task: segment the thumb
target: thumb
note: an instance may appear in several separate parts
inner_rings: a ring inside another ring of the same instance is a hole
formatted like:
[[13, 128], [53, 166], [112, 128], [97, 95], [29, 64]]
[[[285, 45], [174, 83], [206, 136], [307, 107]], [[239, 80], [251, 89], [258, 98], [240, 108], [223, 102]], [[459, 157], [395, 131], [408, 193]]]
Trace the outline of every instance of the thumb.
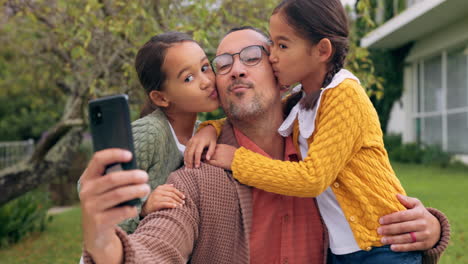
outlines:
[[206, 161], [206, 163], [211, 165], [213, 166], [220, 167], [221, 163], [220, 164], [219, 160], [215, 159], [212, 158], [212, 159]]
[[211, 141], [209, 145], [208, 150], [206, 156], [206, 160], [208, 160], [209, 161], [215, 152], [216, 146], [216, 141]]
[[397, 198], [403, 206], [404, 205], [407, 209], [411, 209], [415, 207], [416, 207], [417, 204], [419, 200], [415, 198], [409, 197], [401, 194], [397, 194]]

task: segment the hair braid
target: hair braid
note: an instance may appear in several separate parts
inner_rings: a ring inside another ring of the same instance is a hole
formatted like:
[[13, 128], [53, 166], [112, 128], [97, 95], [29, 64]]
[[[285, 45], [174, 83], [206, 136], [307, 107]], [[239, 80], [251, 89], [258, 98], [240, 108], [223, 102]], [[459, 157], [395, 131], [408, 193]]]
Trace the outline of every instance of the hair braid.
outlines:
[[[335, 50], [331, 60], [328, 66], [328, 71], [322, 83], [322, 88], [327, 87], [331, 82], [336, 74], [343, 68], [346, 57], [348, 50], [348, 44], [347, 39], [338, 38], [334, 41], [335, 45]], [[313, 109], [319, 98], [322, 91], [322, 89], [318, 90], [320, 91], [314, 92], [309, 94], [301, 100], [301, 105], [304, 109], [308, 110]]]

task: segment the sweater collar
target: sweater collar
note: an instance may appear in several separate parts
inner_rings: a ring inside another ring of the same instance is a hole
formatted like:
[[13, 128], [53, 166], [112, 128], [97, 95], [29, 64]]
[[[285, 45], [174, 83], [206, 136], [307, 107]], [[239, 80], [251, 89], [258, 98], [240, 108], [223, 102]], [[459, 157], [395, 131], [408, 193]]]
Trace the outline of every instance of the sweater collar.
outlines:
[[[290, 136], [293, 130], [294, 121], [297, 117], [299, 124], [299, 131], [301, 136], [305, 138], [309, 138], [312, 134], [315, 129], [315, 121], [317, 113], [317, 109], [319, 108], [324, 91], [330, 89], [334, 88], [341, 84], [345, 79], [351, 79], [356, 81], [360, 83], [359, 79], [353, 74], [349, 71], [345, 69], [341, 69], [338, 73], [335, 74], [332, 80], [328, 86], [323, 89], [316, 104], [313, 109], [307, 110], [303, 109], [298, 102], [295, 106], [294, 106], [288, 116], [277, 131], [284, 137]], [[302, 86], [299, 85], [293, 88], [293, 92], [298, 92], [302, 91], [302, 97], [306, 96], [302, 90]]]

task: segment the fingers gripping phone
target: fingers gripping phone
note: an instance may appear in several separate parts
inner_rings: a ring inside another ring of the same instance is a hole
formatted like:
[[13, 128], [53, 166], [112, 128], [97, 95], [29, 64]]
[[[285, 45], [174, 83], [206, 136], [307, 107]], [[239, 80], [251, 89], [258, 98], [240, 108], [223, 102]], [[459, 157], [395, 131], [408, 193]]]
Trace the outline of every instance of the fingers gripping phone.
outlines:
[[[120, 163], [112, 164], [106, 167], [105, 174], [115, 171], [137, 169], [134, 151], [133, 137], [132, 133], [128, 103], [128, 97], [125, 93], [96, 99], [89, 102], [89, 116], [94, 152], [110, 148], [115, 148], [126, 149], [132, 153], [132, 161], [125, 163]], [[137, 198], [120, 204], [117, 206], [122, 206], [126, 205], [135, 206], [141, 204], [141, 199]]]

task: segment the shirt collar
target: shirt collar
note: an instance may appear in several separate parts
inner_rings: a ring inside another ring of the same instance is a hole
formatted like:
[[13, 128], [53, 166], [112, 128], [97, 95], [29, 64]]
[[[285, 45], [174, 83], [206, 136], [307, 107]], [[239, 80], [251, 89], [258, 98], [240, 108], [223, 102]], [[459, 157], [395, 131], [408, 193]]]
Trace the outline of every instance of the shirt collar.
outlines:
[[[271, 156], [269, 155], [250, 139], [239, 130], [234, 127], [233, 126], [234, 134], [239, 145], [247, 149], [262, 155], [266, 157], [271, 158]], [[292, 136], [289, 136], [285, 138], [284, 160], [291, 161], [298, 161], [298, 155], [292, 140]]]
[[[292, 134], [294, 121], [297, 117], [299, 124], [299, 131], [301, 136], [305, 138], [309, 138], [312, 134], [315, 129], [315, 122], [317, 110], [319, 107], [323, 93], [323, 91], [337, 87], [340, 84], [347, 79], [351, 79], [356, 81], [360, 83], [359, 79], [353, 74], [349, 71], [345, 69], [341, 69], [338, 73], [335, 74], [332, 80], [328, 86], [324, 88], [316, 104], [313, 109], [307, 110], [303, 109], [298, 102], [295, 106], [294, 106], [288, 116], [277, 131], [284, 137], [286, 137]], [[297, 92], [301, 90], [303, 86], [299, 85], [293, 88], [293, 92]], [[303, 98], [306, 94], [303, 92]]]

